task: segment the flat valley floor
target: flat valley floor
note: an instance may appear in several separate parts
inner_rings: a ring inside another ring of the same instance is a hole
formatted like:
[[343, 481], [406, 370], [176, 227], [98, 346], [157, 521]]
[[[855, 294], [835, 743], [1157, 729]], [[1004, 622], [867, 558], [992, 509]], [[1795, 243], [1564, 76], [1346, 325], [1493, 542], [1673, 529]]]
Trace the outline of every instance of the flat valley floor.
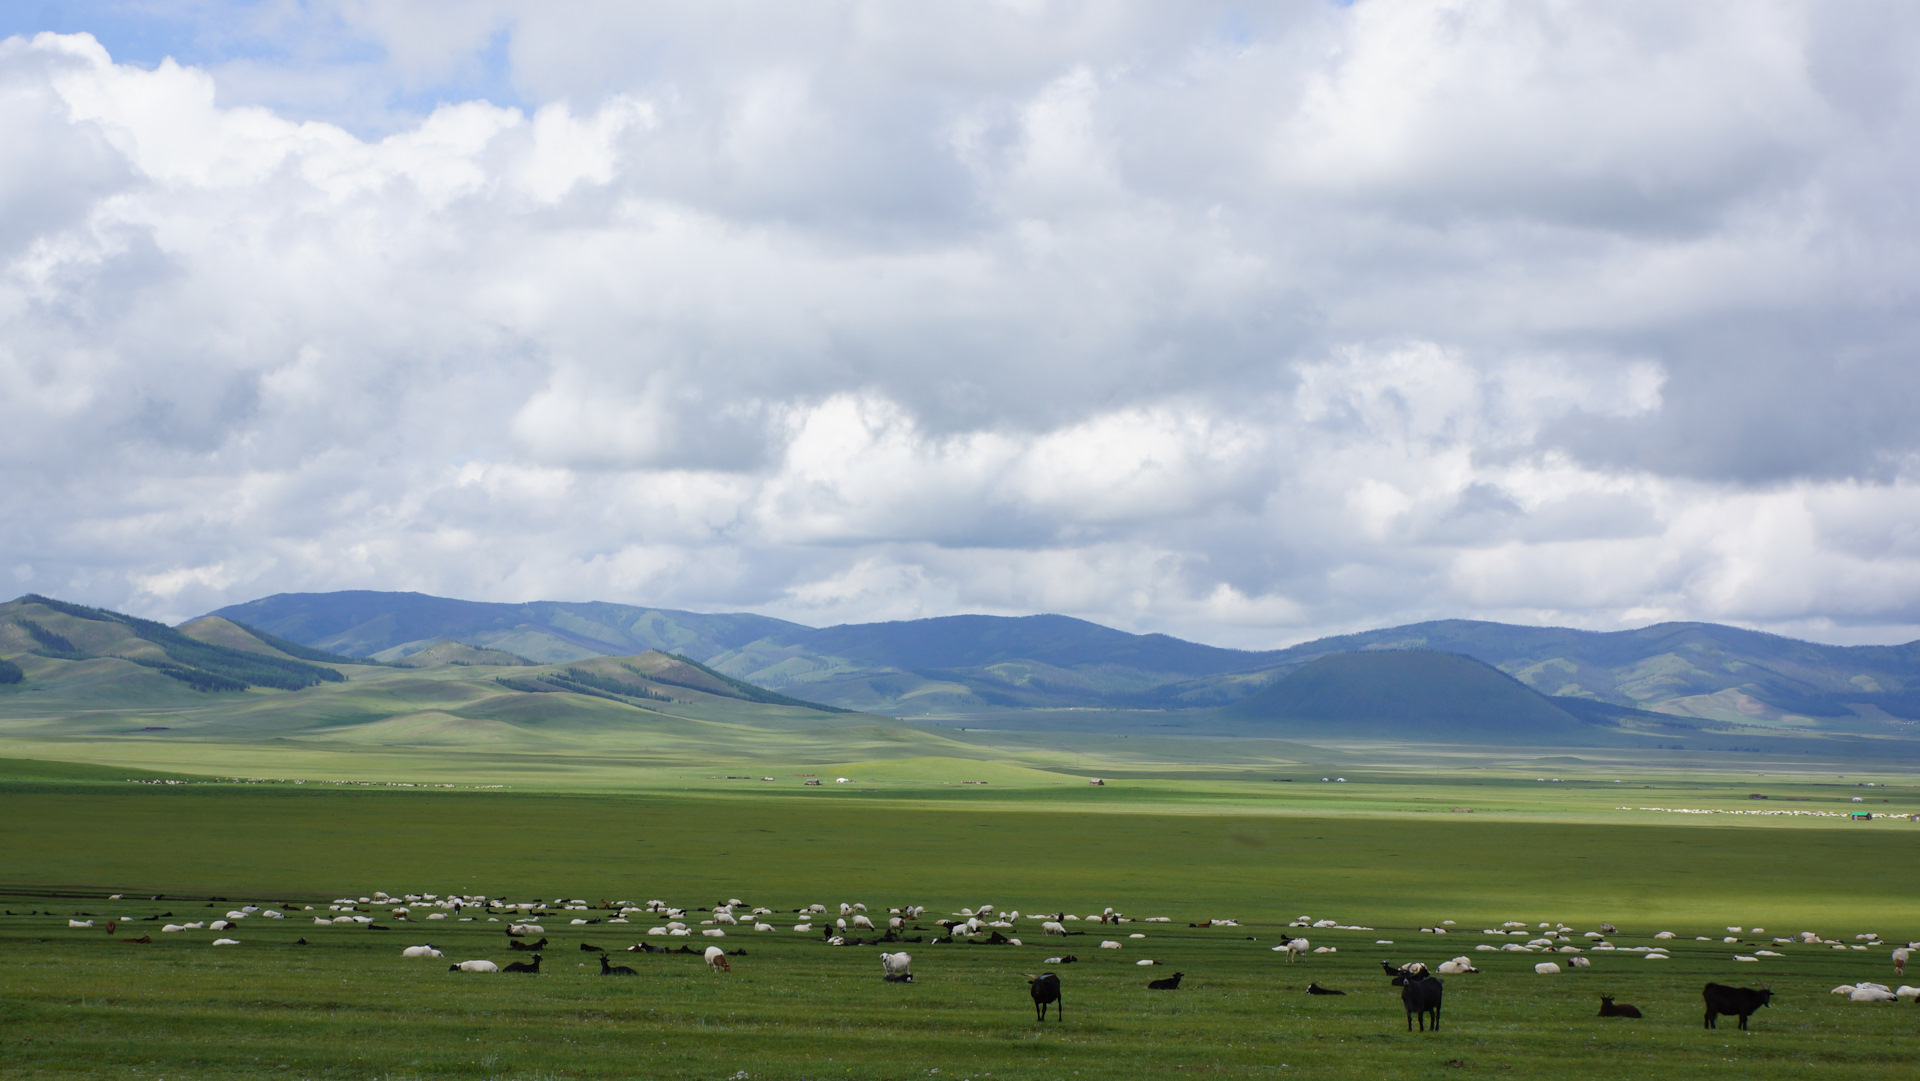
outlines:
[[[770, 782], [695, 773], [572, 791], [484, 787], [455, 771], [409, 783], [263, 782], [14, 759], [0, 762], [0, 813], [7, 825], [0, 890], [0, 1076], [151, 1078], [1125, 1078], [1206, 1075], [1273, 1077], [1911, 1078], [1920, 1067], [1920, 1005], [1853, 1003], [1830, 989], [1867, 980], [1898, 987], [1889, 950], [1920, 935], [1920, 830], [1920, 788], [1904, 778], [1815, 772], [1572, 770], [1558, 782], [1501, 770], [1357, 771], [1345, 782], [1152, 778], [969, 785], [954, 777], [807, 787], [787, 770]], [[392, 915], [374, 891], [535, 901], [546, 945], [539, 975], [448, 973], [453, 960], [513, 961], [505, 912]], [[928, 907], [902, 945], [834, 946], [794, 929], [799, 906]], [[1437, 963], [1462, 954], [1481, 971], [1447, 978], [1441, 1031], [1412, 1034], [1380, 961]], [[934, 943], [936, 918], [985, 905], [1020, 912], [1007, 945]], [[1700, 989], [1708, 980], [1776, 991], [1744, 1033], [1730, 1017], [1705, 1031]], [[731, 898], [771, 910], [772, 931], [700, 936], [705, 909]], [[1061, 975], [1065, 1018], [1036, 1024], [1023, 973]], [[606, 907], [658, 899], [687, 910], [688, 938], [646, 934], [665, 919]], [[1037, 914], [1100, 914], [1111, 906], [1131, 923], [1066, 922], [1068, 937], [1041, 934]], [[882, 982], [883, 949], [912, 953], [914, 984]], [[1581, 954], [1511, 950], [1564, 927]], [[168, 934], [166, 924], [208, 923], [248, 904], [283, 912]], [[1642, 1020], [1596, 1017], [1600, 994], [1640, 1007]], [[731, 973], [711, 972], [697, 952], [714, 943], [734, 952]], [[375, 922], [320, 924], [343, 897]], [[1301, 934], [1316, 948], [1295, 964], [1272, 949]], [[636, 975], [602, 977], [596, 945]], [[404, 959], [401, 948], [428, 942], [444, 959]], [[627, 953], [643, 940], [693, 953]], [[1584, 934], [1612, 922], [1606, 951]], [[1175, 992], [1145, 985], [1180, 971]], [[1809, 930], [1825, 942], [1777, 944]], [[1340, 926], [1289, 928], [1300, 916]], [[1345, 995], [1308, 996], [1309, 981]]]

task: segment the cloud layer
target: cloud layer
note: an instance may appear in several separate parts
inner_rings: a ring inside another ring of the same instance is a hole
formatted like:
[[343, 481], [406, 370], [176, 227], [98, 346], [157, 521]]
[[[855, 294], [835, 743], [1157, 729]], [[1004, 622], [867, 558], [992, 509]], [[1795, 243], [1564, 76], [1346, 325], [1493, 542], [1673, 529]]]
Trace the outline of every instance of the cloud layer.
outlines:
[[[119, 64], [93, 36], [38, 34], [0, 46], [0, 456], [0, 550], [17, 587], [173, 618], [279, 590], [385, 587], [487, 599], [570, 598], [765, 612], [815, 623], [977, 612], [1058, 611], [1225, 644], [1266, 646], [1359, 627], [1450, 615], [1605, 627], [1698, 617], [1847, 642], [1920, 636], [1919, 363], [1920, 16], [1902, 5], [1404, 2], [1152, 5], [1051, 3], [341, 3], [248, 24], [254, 41], [332, 34], [355, 59], [270, 50], [198, 64]], [[507, 91], [409, 111], [405, 102], [491, 63]]]

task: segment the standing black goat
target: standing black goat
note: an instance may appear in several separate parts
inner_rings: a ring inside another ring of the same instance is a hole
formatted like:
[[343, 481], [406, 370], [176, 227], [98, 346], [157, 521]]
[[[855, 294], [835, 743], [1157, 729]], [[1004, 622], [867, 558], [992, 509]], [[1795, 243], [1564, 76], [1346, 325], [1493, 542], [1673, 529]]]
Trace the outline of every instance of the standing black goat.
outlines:
[[1055, 1007], [1055, 1021], [1063, 1020], [1063, 1006], [1060, 978], [1051, 972], [1039, 975], [1026, 974], [1030, 985], [1030, 994], [1036, 1008], [1037, 1020], [1043, 1022], [1046, 1016], [1047, 1006], [1052, 1003]]
[[1433, 1031], [1439, 1031], [1442, 1001], [1443, 981], [1430, 974], [1423, 963], [1415, 962], [1395, 968], [1389, 961], [1382, 961], [1383, 969], [1392, 975], [1391, 984], [1401, 987], [1403, 1004], [1406, 1011], [1408, 1031], [1413, 1031], [1416, 1015], [1419, 1019], [1421, 1032], [1427, 1031], [1429, 1017]]

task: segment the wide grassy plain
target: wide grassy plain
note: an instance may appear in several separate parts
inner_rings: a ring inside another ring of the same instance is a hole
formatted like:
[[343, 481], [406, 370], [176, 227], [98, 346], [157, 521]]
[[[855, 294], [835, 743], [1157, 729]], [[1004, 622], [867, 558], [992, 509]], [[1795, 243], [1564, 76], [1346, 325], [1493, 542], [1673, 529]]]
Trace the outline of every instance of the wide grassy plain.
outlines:
[[[677, 1078], [1124, 1078], [1204, 1073], [1266, 1077], [1369, 1076], [1907, 1078], [1920, 1066], [1920, 1006], [1852, 1004], [1827, 989], [1865, 979], [1897, 985], [1887, 950], [1770, 944], [1806, 929], [1849, 948], [1870, 931], [1894, 942], [1920, 937], [1920, 822], [1831, 818], [1853, 810], [1920, 812], [1920, 788], [1908, 777], [1827, 768], [1574, 760], [1543, 776], [1533, 762], [1420, 769], [1404, 748], [1336, 783], [1305, 772], [1230, 767], [1176, 747], [1122, 762], [1111, 746], [1034, 748], [1015, 763], [916, 756], [781, 766], [522, 770], [401, 750], [310, 749], [248, 776], [305, 777], [307, 782], [154, 784], [109, 746], [59, 745], [108, 765], [0, 762], [0, 910], [0, 1077]], [[910, 943], [917, 983], [883, 984], [875, 946], [837, 948], [791, 930], [798, 905], [928, 905], [928, 919], [985, 903], [1030, 913], [1120, 911], [1139, 920], [1059, 940], [1020, 919], [1021, 947]], [[448, 960], [518, 958], [490, 918], [398, 921], [373, 907], [384, 930], [314, 924], [333, 899], [381, 891], [589, 901], [594, 911], [541, 914], [550, 944], [540, 976], [448, 974]], [[709, 944], [644, 935], [657, 920], [612, 925], [604, 901], [661, 899], [691, 910], [731, 897], [777, 910], [776, 932], [730, 931], [734, 972], [710, 974], [698, 956], [618, 953], [639, 976], [604, 979], [581, 941], [618, 950], [637, 941]], [[1474, 950], [1527, 939], [1478, 933], [1507, 921], [1618, 925], [1617, 946], [1648, 946], [1670, 929], [1671, 961], [1595, 950], [1591, 969], [1538, 977], [1539, 954]], [[1465, 952], [1482, 971], [1448, 979], [1444, 1030], [1410, 1034], [1379, 959], [1439, 961]], [[1702, 1031], [1699, 987], [1709, 979], [1777, 990], [1749, 1031]], [[1036, 1025], [1021, 976], [1065, 952], [1066, 1021]], [[161, 923], [210, 920], [243, 903], [295, 906], [283, 921], [249, 917], [216, 949], [212, 930], [160, 933]], [[1308, 929], [1313, 945], [1338, 948], [1291, 966], [1272, 949], [1299, 915], [1367, 930]], [[1639, 1022], [1594, 1017], [1601, 992], [1641, 1007]], [[1075, 754], [1118, 772], [1099, 789], [1069, 771]], [[447, 961], [403, 961], [402, 945], [435, 943]], [[1147, 991], [1146, 981], [1184, 971], [1180, 991]], [[1309, 979], [1348, 995], [1306, 996]], [[1323, 753], [1365, 767], [1359, 750]], [[1227, 916], [1240, 927], [1188, 927]]]

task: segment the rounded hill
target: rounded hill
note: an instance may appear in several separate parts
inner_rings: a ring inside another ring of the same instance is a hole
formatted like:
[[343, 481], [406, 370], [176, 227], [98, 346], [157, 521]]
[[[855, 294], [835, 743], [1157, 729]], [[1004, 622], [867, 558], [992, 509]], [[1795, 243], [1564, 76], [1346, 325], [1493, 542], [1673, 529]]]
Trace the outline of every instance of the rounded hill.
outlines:
[[1278, 736], [1305, 735], [1432, 742], [1446, 741], [1543, 743], [1592, 735], [1593, 729], [1549, 699], [1493, 667], [1469, 657], [1435, 650], [1342, 652], [1317, 658], [1257, 693], [1220, 711], [1218, 717], [1260, 725]]

